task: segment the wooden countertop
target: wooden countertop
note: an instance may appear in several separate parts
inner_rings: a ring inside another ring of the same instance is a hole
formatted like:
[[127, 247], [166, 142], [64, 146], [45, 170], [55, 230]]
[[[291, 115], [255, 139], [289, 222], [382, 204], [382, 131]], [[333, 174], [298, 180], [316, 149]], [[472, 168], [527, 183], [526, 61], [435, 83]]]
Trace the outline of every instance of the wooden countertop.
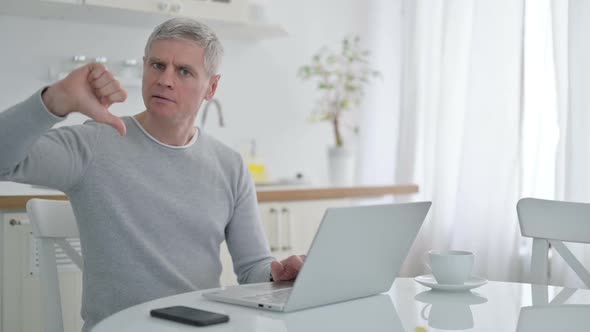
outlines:
[[[367, 186], [343, 187], [296, 187], [294, 188], [284, 187], [280, 189], [270, 188], [257, 189], [258, 202], [273, 202], [296, 201], [349, 198], [374, 197], [390, 195], [404, 195], [418, 193], [418, 186], [413, 184], [407, 185]], [[24, 210], [27, 201], [32, 198], [37, 198], [61, 200], [68, 200], [67, 196], [61, 195], [19, 195], [17, 196], [0, 196], [0, 210]]]
[[400, 195], [418, 193], [418, 185], [410, 185], [371, 186], [339, 187], [314, 187], [290, 188], [266, 190], [257, 190], [258, 202], [274, 202], [293, 201], [314, 200], [329, 199], [350, 198], [371, 197], [391, 195]]

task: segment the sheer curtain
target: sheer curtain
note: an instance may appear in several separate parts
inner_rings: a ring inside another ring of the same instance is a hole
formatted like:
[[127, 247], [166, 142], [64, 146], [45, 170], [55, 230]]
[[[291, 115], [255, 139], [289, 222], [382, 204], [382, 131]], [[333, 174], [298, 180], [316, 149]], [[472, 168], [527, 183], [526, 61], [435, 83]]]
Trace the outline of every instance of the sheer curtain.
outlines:
[[[586, 35], [590, 28], [590, 3], [585, 0], [526, 0], [524, 75], [524, 108], [522, 155], [523, 164], [521, 196], [584, 202], [590, 202], [590, 144], [589, 140], [590, 122], [590, 95], [587, 91], [590, 86], [590, 50]], [[550, 283], [575, 287], [586, 287], [559, 255], [552, 255], [550, 262]], [[567, 244], [581, 262], [590, 268], [590, 245]], [[523, 240], [521, 250], [524, 257], [531, 258], [531, 242]], [[528, 280], [528, 263], [523, 268], [523, 280]]]
[[[590, 2], [585, 0], [553, 0], [551, 9], [553, 28], [553, 46], [555, 61], [555, 84], [557, 88], [557, 115], [560, 135], [557, 151], [557, 157], [555, 181], [555, 197], [562, 200], [590, 202], [590, 44], [587, 36], [590, 29]], [[583, 287], [583, 284], [557, 254], [551, 261], [551, 273], [550, 282], [555, 283]], [[590, 245], [572, 245], [568, 245], [576, 256], [586, 267], [590, 268]]]
[[[422, 192], [412, 200], [431, 200], [435, 203], [402, 271], [405, 276], [424, 273], [424, 253], [430, 249], [454, 248], [472, 250], [477, 254], [476, 273], [497, 280], [528, 280], [531, 242], [520, 237], [515, 209], [517, 199], [525, 196], [562, 200], [590, 202], [590, 85], [590, 43], [585, 39], [590, 27], [590, 3], [586, 0], [396, 0], [376, 0], [371, 2], [373, 15], [372, 41], [377, 67], [384, 71], [384, 80], [372, 89], [365, 107], [376, 111], [364, 112], [361, 136], [360, 181], [367, 183], [391, 182], [419, 184]], [[551, 283], [572, 286], [584, 286], [558, 255], [551, 258]], [[568, 245], [579, 259], [590, 268], [590, 245]]]
[[[378, 68], [390, 68], [384, 75], [385, 84], [377, 85], [370, 97], [372, 106], [381, 110], [371, 115], [365, 114], [362, 134], [361, 143], [363, 154], [360, 176], [363, 182], [384, 182], [390, 179], [397, 183], [416, 183], [420, 185], [420, 194], [412, 199], [433, 200], [433, 206], [404, 267], [403, 275], [415, 275], [424, 272], [423, 257], [426, 250], [449, 248], [471, 250], [476, 253], [475, 273], [497, 280], [519, 280], [521, 262], [519, 252], [520, 236], [515, 208], [519, 195], [521, 173], [522, 111], [522, 78], [524, 2], [512, 0], [404, 0], [392, 1], [374, 1], [375, 24], [373, 33], [377, 50], [388, 52], [389, 56], [376, 57]], [[382, 160], [389, 166], [378, 173], [373, 166], [384, 156], [392, 156]], [[391, 58], [401, 68], [398, 74], [391, 66]], [[387, 94], [387, 89], [397, 86], [400, 93]], [[387, 85], [388, 77], [399, 77], [393, 84]], [[383, 40], [391, 41], [384, 48]]]

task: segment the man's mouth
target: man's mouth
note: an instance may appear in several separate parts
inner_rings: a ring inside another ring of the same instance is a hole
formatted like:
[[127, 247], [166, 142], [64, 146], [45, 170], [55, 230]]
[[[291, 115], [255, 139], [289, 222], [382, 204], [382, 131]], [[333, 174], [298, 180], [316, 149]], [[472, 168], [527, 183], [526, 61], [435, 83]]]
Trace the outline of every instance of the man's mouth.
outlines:
[[171, 102], [174, 103], [175, 103], [175, 100], [172, 99], [168, 97], [161, 95], [153, 95], [152, 97], [158, 100]]

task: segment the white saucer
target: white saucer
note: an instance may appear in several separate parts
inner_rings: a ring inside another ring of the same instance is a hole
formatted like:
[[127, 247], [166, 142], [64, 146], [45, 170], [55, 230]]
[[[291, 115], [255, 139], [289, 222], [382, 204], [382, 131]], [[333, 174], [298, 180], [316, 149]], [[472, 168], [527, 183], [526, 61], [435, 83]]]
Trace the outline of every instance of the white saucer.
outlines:
[[434, 290], [438, 290], [456, 292], [465, 291], [479, 287], [487, 283], [487, 279], [473, 276], [468, 279], [464, 284], [457, 285], [445, 284], [438, 284], [432, 274], [419, 276], [413, 279], [420, 284], [428, 287]]

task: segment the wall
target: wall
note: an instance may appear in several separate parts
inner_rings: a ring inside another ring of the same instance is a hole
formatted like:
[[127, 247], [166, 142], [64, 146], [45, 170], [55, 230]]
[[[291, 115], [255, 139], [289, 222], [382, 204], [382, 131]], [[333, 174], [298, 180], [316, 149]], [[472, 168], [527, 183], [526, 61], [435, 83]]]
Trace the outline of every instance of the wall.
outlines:
[[[226, 127], [218, 128], [214, 113], [209, 114], [205, 130], [238, 150], [242, 150], [252, 138], [256, 139], [260, 156], [267, 165], [271, 178], [291, 177], [298, 171], [316, 183], [326, 181], [325, 149], [332, 143], [331, 129], [328, 123], [309, 123], [307, 119], [316, 97], [311, 82], [302, 82], [296, 76], [297, 67], [309, 61], [313, 53], [326, 44], [337, 47], [341, 38], [348, 34], [359, 34], [362, 38], [367, 34], [368, 16], [367, 2], [354, 0], [296, 1], [292, 0], [258, 1], [266, 5], [266, 13], [270, 21], [282, 24], [289, 33], [288, 37], [259, 41], [223, 41], [226, 49], [221, 82], [217, 96], [223, 105]], [[2, 76], [0, 83], [0, 109], [4, 109], [28, 96], [47, 82], [49, 67], [61, 63], [77, 53], [92, 56], [102, 55], [114, 60], [142, 57], [144, 44], [152, 28], [95, 25], [62, 21], [0, 16], [0, 60]], [[113, 106], [113, 113], [130, 116], [144, 109], [139, 87], [128, 88], [129, 98], [124, 104]], [[0, 194], [17, 193], [24, 189], [5, 183], [0, 183]], [[65, 124], [82, 122], [81, 117], [71, 117]]]

